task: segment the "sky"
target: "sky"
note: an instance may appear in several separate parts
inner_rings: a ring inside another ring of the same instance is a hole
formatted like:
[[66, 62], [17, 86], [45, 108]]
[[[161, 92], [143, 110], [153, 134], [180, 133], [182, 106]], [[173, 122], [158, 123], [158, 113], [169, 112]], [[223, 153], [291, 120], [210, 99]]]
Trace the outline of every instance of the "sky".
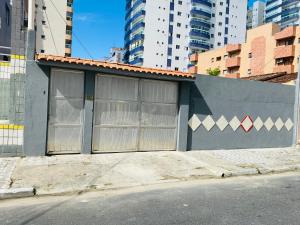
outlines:
[[[125, 5], [125, 0], [75, 0], [74, 3], [73, 37], [73, 56], [76, 57], [98, 59], [102, 59], [109, 55], [109, 51], [111, 47], [123, 47], [124, 43]], [[250, 7], [252, 5], [254, 0], [249, 0]]]

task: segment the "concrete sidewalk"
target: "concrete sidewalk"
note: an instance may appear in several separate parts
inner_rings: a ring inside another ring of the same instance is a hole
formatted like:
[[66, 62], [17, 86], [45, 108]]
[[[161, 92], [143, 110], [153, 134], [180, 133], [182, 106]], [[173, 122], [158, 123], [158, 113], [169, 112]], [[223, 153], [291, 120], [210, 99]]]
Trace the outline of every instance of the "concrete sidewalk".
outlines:
[[[272, 173], [277, 173], [300, 170], [300, 151], [297, 149], [255, 149], [251, 150], [233, 150], [211, 151], [171, 152], [150, 152], [128, 153], [89, 155], [72, 155], [45, 157], [33, 157], [9, 159], [9, 162], [13, 165], [13, 172], [7, 173], [7, 177], [2, 179], [10, 182], [8, 190], [17, 190], [20, 188], [34, 188], [37, 195], [74, 193], [84, 191], [98, 189], [114, 189], [145, 185], [157, 184], [187, 180], [203, 179], [247, 175], [252, 175]], [[8, 159], [0, 159], [0, 165], [5, 161], [7, 162]]]

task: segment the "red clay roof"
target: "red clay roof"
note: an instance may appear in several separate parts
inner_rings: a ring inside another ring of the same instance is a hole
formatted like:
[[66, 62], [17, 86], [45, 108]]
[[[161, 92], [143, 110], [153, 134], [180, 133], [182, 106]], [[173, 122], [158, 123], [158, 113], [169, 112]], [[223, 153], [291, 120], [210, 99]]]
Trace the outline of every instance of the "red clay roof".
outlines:
[[114, 69], [123, 70], [134, 72], [148, 73], [152, 74], [163, 75], [181, 77], [190, 78], [194, 78], [193, 74], [177, 71], [152, 68], [148, 68], [144, 67], [134, 66], [126, 64], [116, 63], [112, 63], [101, 61], [92, 60], [76, 58], [60, 56], [38, 54], [37, 53], [36, 58], [37, 61], [58, 62], [71, 64], [84, 65], [99, 67]]
[[265, 74], [253, 76], [248, 77], [244, 77], [241, 79], [248, 80], [263, 81], [275, 83], [286, 83], [297, 79], [297, 73], [290, 73], [292, 74], [284, 73], [272, 73], [270, 74]]

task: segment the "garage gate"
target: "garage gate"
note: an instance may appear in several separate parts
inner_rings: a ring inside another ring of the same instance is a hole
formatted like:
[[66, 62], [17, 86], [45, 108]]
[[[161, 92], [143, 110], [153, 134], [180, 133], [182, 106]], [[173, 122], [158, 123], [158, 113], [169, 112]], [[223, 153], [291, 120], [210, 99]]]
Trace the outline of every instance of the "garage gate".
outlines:
[[[169, 150], [176, 150], [178, 83], [176, 82], [125, 77], [99, 74], [95, 79], [94, 115], [93, 124], [92, 153], [113, 152], [144, 151]], [[80, 153], [82, 148], [84, 93], [84, 75], [80, 73], [57, 71], [54, 70], [51, 74], [51, 85], [48, 136], [48, 153], [53, 154], [76, 153]]]

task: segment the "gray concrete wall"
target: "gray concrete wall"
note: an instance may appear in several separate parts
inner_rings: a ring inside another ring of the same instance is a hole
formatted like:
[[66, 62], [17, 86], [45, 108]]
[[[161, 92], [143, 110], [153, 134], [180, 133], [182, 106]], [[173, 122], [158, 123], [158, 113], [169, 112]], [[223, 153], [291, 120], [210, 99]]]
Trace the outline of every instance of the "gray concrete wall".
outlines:
[[229, 125], [222, 131], [216, 124], [208, 131], [203, 124], [204, 120], [210, 115], [216, 123], [223, 115], [229, 123], [235, 116], [241, 121], [247, 114], [254, 121], [259, 117], [265, 123], [270, 116], [274, 124], [280, 117], [284, 124], [288, 119], [294, 121], [294, 105], [295, 87], [291, 86], [263, 82], [239, 80], [207, 76], [198, 75], [195, 82], [191, 88], [190, 106], [189, 119], [194, 115], [198, 117], [202, 123], [195, 131], [189, 128], [188, 145], [188, 150], [219, 149], [261, 148], [276, 147], [283, 147], [292, 146], [293, 142], [293, 127], [289, 130], [284, 126], [278, 131], [275, 124], [269, 132], [264, 125], [259, 131], [254, 127], [247, 133], [240, 126], [235, 130]]

